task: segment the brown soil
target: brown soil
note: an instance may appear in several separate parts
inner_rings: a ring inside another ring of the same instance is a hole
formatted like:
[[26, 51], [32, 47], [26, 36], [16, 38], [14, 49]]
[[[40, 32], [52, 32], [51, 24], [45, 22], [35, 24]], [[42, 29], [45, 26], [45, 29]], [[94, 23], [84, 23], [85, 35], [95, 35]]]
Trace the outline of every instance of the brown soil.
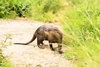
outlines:
[[[8, 46], [5, 48], [3, 48], [3, 52], [4, 56], [8, 58], [10, 62], [15, 66], [13, 67], [71, 67], [71, 65], [69, 61], [64, 58], [63, 54], [59, 54], [55, 51], [56, 52], [51, 51], [48, 45], [47, 45], [45, 49], [41, 49], [37, 47], [36, 43], [36, 39], [35, 41], [28, 45], [14, 45]], [[33, 35], [35, 30], [41, 25], [45, 24], [46, 23], [37, 22], [33, 22], [26, 19], [18, 19], [16, 20], [0, 20], [0, 40], [4, 40], [5, 34], [9, 34], [13, 35], [10, 37], [12, 38], [11, 41], [14, 42], [27, 42], [31, 39]], [[52, 25], [60, 27], [59, 26], [59, 24], [57, 23], [52, 23]], [[48, 44], [48, 42], [45, 42], [45, 44]]]

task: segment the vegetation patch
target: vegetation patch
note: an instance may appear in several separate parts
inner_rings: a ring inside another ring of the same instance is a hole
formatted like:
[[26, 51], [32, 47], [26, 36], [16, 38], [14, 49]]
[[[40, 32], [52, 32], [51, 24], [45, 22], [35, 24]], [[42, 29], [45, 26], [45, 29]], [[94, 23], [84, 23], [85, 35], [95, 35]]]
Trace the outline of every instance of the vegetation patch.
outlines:
[[13, 67], [13, 65], [8, 61], [9, 60], [5, 58], [2, 53], [2, 48], [6, 48], [6, 46], [11, 45], [11, 35], [10, 34], [6, 34], [5, 37], [5, 39], [1, 41], [0, 42], [0, 67]]
[[60, 21], [62, 25], [63, 29], [64, 35], [63, 43], [67, 45], [67, 52], [66, 50], [65, 55], [67, 59], [71, 60], [75, 67], [99, 67], [100, 65], [100, 59], [99, 61], [100, 55], [100, 21], [100, 0], [81, 0], [28, 0], [30, 1], [26, 0], [1, 0], [0, 3], [0, 18], [9, 18], [24, 17], [31, 18], [35, 20], [47, 22], [45, 21]]
[[74, 1], [72, 0], [72, 3], [71, 1], [68, 10], [66, 10], [66, 12], [63, 18], [62, 19], [63, 25], [63, 29], [65, 33], [64, 37], [65, 35], [70, 40], [69, 42], [71, 43], [67, 43], [66, 38], [64, 39], [64, 43], [67, 44], [68, 44], [68, 48], [69, 48], [66, 52], [65, 54], [67, 58], [71, 60], [71, 61], [75, 63], [74, 67], [99, 67], [100, 65], [100, 61], [98, 60], [100, 57], [99, 50], [100, 52], [100, 44], [99, 46], [100, 42], [100, 23], [98, 18], [100, 18], [100, 16], [98, 15], [100, 15], [98, 10], [100, 10], [99, 5], [100, 7], [99, 2], [99, 0], [93, 1], [95, 0], [90, 0], [86, 1], [88, 0], [81, 1], [81, 2], [77, 0], [78, 1], [74, 0]]

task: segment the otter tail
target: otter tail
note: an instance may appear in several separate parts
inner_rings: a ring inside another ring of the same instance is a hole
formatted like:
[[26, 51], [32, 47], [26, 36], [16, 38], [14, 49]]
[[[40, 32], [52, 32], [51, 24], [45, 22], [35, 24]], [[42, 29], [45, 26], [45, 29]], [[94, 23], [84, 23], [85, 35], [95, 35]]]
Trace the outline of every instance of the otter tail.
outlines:
[[36, 35], [34, 34], [32, 38], [29, 42], [25, 43], [13, 43], [16, 44], [27, 45], [32, 42], [36, 39]]

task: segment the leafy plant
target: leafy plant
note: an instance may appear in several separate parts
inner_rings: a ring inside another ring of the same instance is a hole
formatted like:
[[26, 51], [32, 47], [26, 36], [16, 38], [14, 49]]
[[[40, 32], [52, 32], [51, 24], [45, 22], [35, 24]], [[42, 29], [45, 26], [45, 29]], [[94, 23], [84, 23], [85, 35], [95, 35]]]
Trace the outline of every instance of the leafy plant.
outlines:
[[[18, 0], [1, 0], [0, 3], [0, 18], [2, 18], [7, 17], [5, 18], [9, 17], [8, 18], [10, 17], [11, 18], [18, 17], [16, 16], [21, 17], [26, 17], [26, 16], [31, 14], [29, 14], [30, 12], [30, 3], [29, 3], [26, 1], [20, 0], [22, 1]], [[11, 16], [9, 16], [9, 15], [10, 15]]]
[[11, 45], [11, 41], [8, 41], [11, 39], [11, 35], [10, 34], [6, 34], [6, 36], [5, 40], [0, 41], [0, 67], [13, 67], [13, 64], [12, 66], [8, 60], [7, 62], [7, 59], [3, 56], [2, 51], [1, 47], [2, 48], [3, 48], [9, 45]]

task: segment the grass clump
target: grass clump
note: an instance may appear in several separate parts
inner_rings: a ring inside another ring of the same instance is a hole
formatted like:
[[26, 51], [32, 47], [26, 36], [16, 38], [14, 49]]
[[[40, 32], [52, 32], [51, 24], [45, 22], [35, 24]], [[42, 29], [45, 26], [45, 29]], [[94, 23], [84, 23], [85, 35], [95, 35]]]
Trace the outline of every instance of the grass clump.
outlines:
[[0, 67], [13, 67], [13, 65], [7, 60], [9, 59], [7, 59], [3, 56], [2, 49], [2, 48], [6, 48], [6, 46], [11, 45], [11, 35], [10, 34], [6, 34], [5, 37], [5, 39], [1, 41], [0, 42]]
[[57, 17], [57, 14], [63, 7], [61, 3], [61, 0], [33, 0], [32, 4], [33, 2], [32, 6], [33, 5], [32, 13], [33, 12], [32, 14], [34, 19], [40, 21], [46, 21], [44, 22], [48, 21], [56, 20], [53, 18]]
[[[64, 25], [63, 26], [65, 27], [63, 27], [65, 34], [65, 36], [69, 38], [70, 40], [70, 42], [68, 46], [69, 49], [67, 50], [66, 54], [65, 54], [68, 59], [72, 60], [75, 65], [73, 66], [78, 67], [99, 67], [100, 65], [100, 60], [98, 60], [100, 57], [100, 52], [99, 54], [100, 48], [100, 23], [99, 21], [100, 15], [98, 10], [100, 10], [99, 5], [100, 7], [99, 0], [93, 1], [95, 0], [87, 0], [89, 1], [85, 0], [80, 2], [79, 0], [74, 0], [74, 3], [73, 0], [72, 1], [72, 3], [71, 1], [68, 9], [69, 10], [67, 10], [65, 15], [62, 19], [62, 21]], [[66, 43], [67, 45], [66, 39], [64, 39], [64, 43]]]
[[0, 51], [0, 67], [13, 67], [13, 65], [8, 61], [7, 60], [3, 55], [2, 52], [1, 48]]

